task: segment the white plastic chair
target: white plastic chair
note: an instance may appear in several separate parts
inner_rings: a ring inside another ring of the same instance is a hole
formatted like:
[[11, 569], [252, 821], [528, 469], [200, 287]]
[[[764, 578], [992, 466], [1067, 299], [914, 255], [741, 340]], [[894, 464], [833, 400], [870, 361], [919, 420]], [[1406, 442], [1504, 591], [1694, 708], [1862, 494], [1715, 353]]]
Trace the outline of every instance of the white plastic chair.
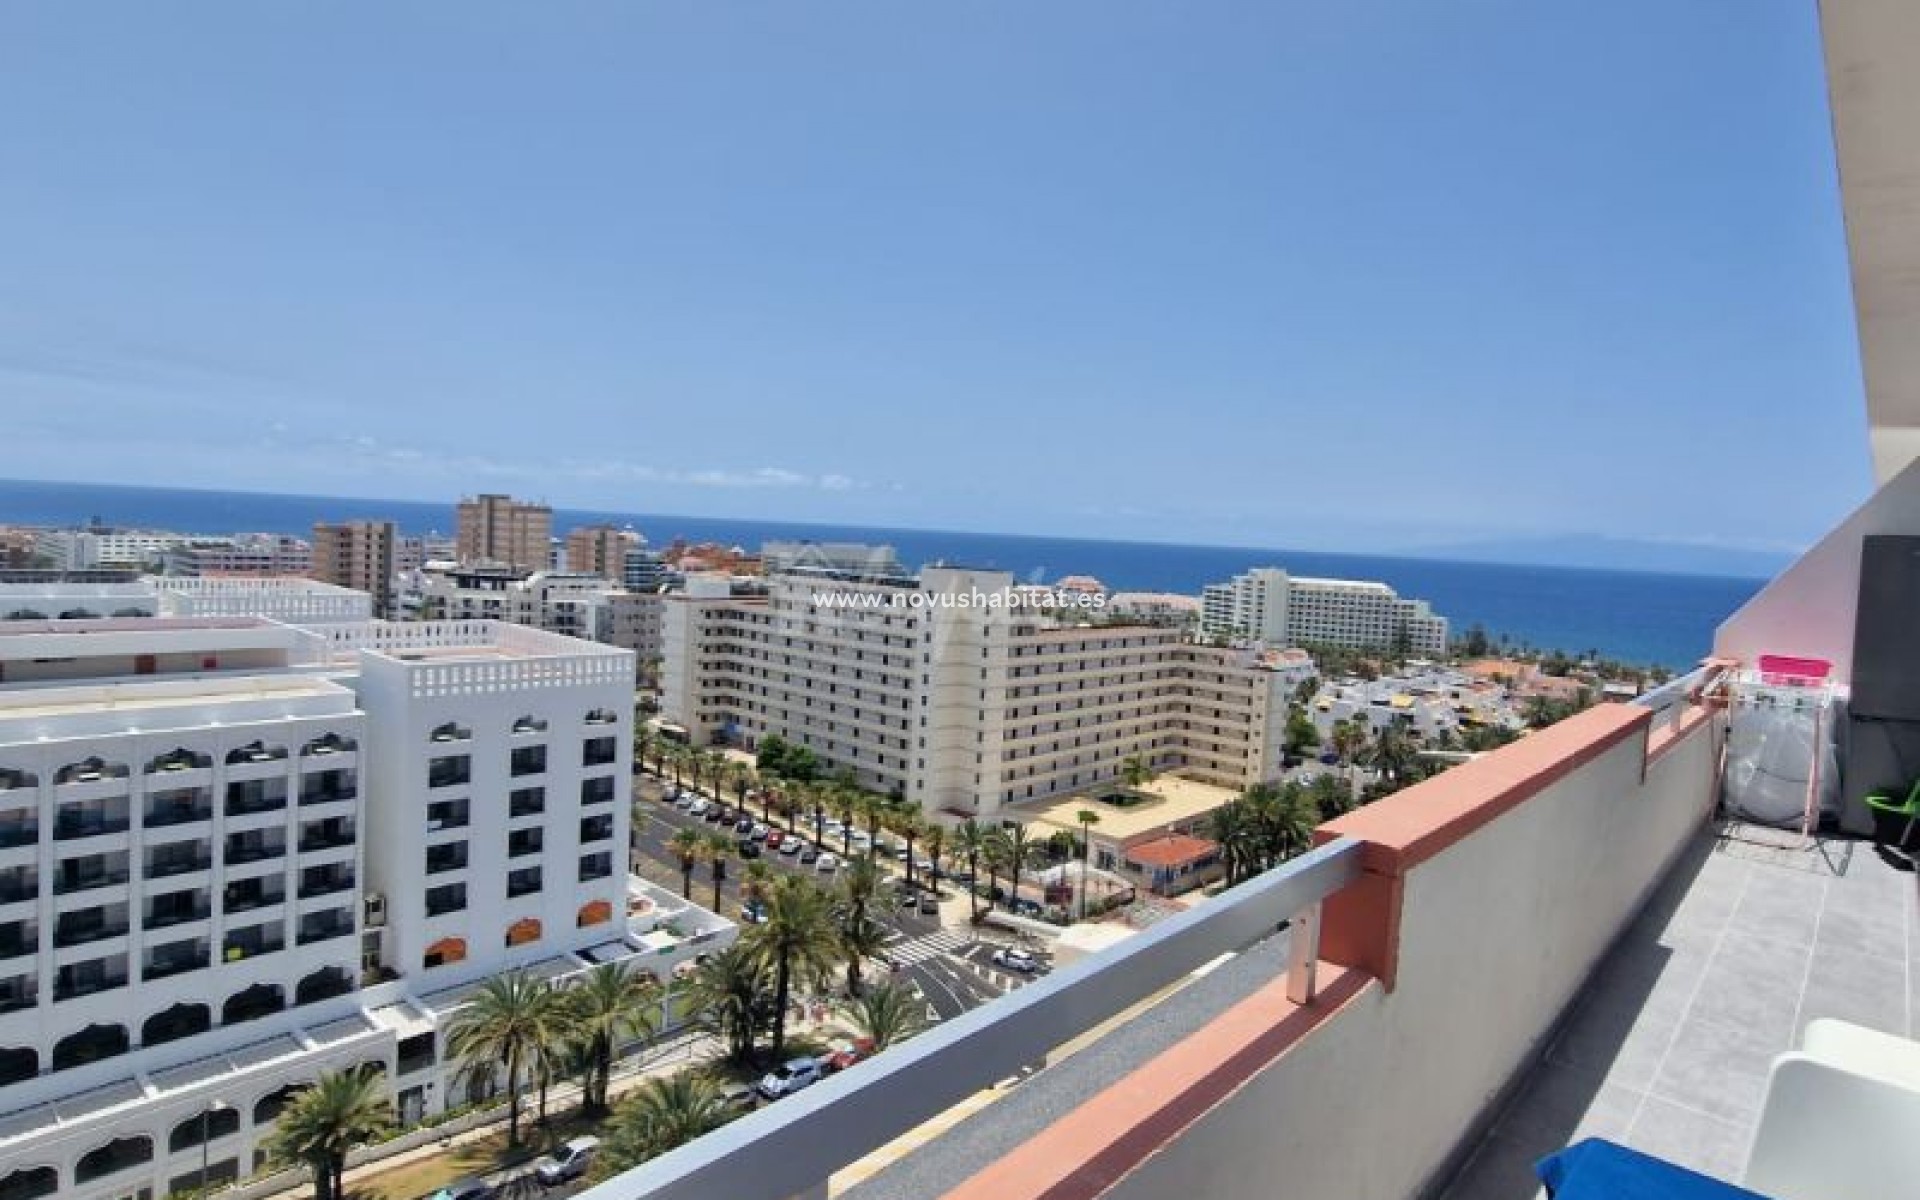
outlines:
[[[1877, 1075], [1850, 1070], [1806, 1051], [1781, 1054], [1772, 1065], [1764, 1107], [1741, 1184], [1775, 1200], [1906, 1200], [1920, 1192], [1920, 1091]], [[1832, 1054], [1839, 1043], [1826, 1037], [1823, 1051]], [[1855, 1048], [1840, 1045], [1839, 1056], [1850, 1060]]]

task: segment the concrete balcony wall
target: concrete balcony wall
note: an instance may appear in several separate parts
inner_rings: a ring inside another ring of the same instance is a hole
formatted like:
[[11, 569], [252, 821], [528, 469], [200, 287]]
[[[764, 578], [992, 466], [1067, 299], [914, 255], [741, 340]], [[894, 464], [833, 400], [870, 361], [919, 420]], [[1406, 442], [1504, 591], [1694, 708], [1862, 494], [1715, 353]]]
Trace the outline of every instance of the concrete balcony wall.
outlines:
[[1920, 531], [1920, 462], [1911, 463], [1720, 626], [1715, 636], [1715, 656], [1751, 663], [1764, 653], [1818, 657], [1833, 663], [1834, 677], [1843, 683], [1850, 679], [1863, 537], [1878, 534], [1910, 535]]
[[1115, 1197], [1143, 1200], [1171, 1195], [1270, 1198], [1281, 1180], [1287, 1195], [1400, 1200], [1437, 1190], [1503, 1090], [1531, 1060], [1584, 981], [1708, 815], [1720, 724], [1701, 710], [1650, 738], [1653, 715], [1641, 708], [1605, 705], [1332, 823], [1321, 832], [1367, 842], [1365, 876], [1328, 900], [1322, 958], [1339, 966], [1321, 999], [1304, 1009], [1289, 1004], [1279, 979], [1079, 1108], [952, 1193], [964, 1197]]

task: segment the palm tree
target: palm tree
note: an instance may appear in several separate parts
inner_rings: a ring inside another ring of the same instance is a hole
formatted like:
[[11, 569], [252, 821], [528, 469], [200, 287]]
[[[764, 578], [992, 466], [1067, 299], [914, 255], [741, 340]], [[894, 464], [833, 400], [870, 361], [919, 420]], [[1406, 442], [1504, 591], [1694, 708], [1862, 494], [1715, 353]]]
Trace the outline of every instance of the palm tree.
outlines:
[[[947, 829], [937, 821], [926, 822], [924, 834], [928, 860], [934, 864], [936, 872], [940, 869], [947, 837]], [[937, 880], [928, 880], [928, 887], [935, 887]]]
[[710, 868], [712, 891], [712, 911], [721, 912], [722, 902], [722, 885], [727, 876], [727, 863], [736, 848], [734, 842], [719, 834], [710, 834], [704, 840], [704, 856]]
[[727, 1122], [731, 1115], [713, 1081], [695, 1072], [684, 1071], [672, 1076], [648, 1079], [619, 1107], [604, 1143], [595, 1156], [590, 1173], [594, 1182], [602, 1181], [685, 1144]]
[[673, 783], [676, 789], [680, 787], [682, 782], [682, 769], [688, 762], [690, 755], [690, 748], [676, 742], [671, 742], [662, 747], [663, 765], [671, 769]]
[[1005, 828], [1008, 851], [1006, 864], [1010, 874], [1010, 895], [1015, 902], [1011, 907], [1017, 912], [1020, 895], [1021, 871], [1030, 856], [1028, 829], [1023, 823], [1014, 822]]
[[980, 858], [986, 867], [988, 878], [987, 900], [989, 911], [994, 906], [996, 896], [1000, 891], [998, 883], [1000, 873], [1012, 861], [1013, 853], [1010, 839], [1005, 829], [996, 827], [983, 831]]
[[979, 899], [977, 888], [977, 876], [979, 865], [985, 854], [987, 834], [973, 817], [967, 817], [957, 828], [955, 834], [956, 852], [964, 857], [969, 878], [968, 886], [970, 906], [970, 919], [975, 925], [980, 921]]
[[892, 982], [886, 982], [867, 990], [848, 1007], [847, 1016], [858, 1032], [872, 1041], [875, 1051], [880, 1051], [921, 1031], [927, 1024], [925, 1004], [908, 988]]
[[1374, 768], [1381, 778], [1397, 785], [1404, 782], [1417, 756], [1417, 751], [1407, 730], [1400, 721], [1395, 720], [1381, 727], [1363, 756], [1368, 765]]
[[701, 760], [704, 765], [708, 788], [715, 801], [724, 807], [722, 787], [728, 764], [727, 756], [716, 750], [709, 750], [703, 754]]
[[916, 809], [904, 809], [896, 816], [892, 825], [893, 831], [903, 840], [907, 855], [905, 867], [905, 880], [908, 887], [913, 887], [915, 864], [913, 851], [917, 840], [924, 836], [927, 831], [927, 824]]
[[752, 766], [744, 762], [735, 761], [731, 768], [731, 781], [734, 785], [739, 815], [745, 815], [748, 797], [756, 778], [756, 772]]
[[700, 830], [687, 827], [677, 830], [668, 843], [669, 847], [677, 856], [683, 877], [683, 898], [690, 901], [694, 870], [706, 852], [706, 838]]
[[637, 719], [634, 735], [634, 761], [644, 769], [647, 757], [653, 752], [658, 741], [658, 735], [641, 720]]
[[784, 1050], [788, 1009], [796, 977], [809, 984], [822, 978], [838, 964], [839, 943], [826, 893], [810, 880], [795, 874], [781, 877], [767, 898], [766, 921], [753, 927], [744, 938], [774, 973], [774, 1034], [771, 1048], [776, 1061]]
[[849, 861], [836, 883], [833, 904], [835, 924], [840, 941], [840, 949], [846, 960], [846, 983], [849, 996], [859, 996], [862, 987], [861, 968], [864, 960], [877, 954], [884, 944], [885, 931], [871, 915], [880, 895], [881, 875], [872, 858], [863, 856]]
[[343, 1173], [350, 1149], [376, 1140], [392, 1127], [392, 1110], [381, 1075], [372, 1069], [355, 1068], [343, 1071], [322, 1073], [314, 1083], [298, 1092], [283, 1109], [266, 1144], [271, 1160], [282, 1165], [306, 1164], [313, 1172], [315, 1200], [343, 1200]]
[[842, 857], [851, 858], [850, 849], [854, 823], [858, 809], [857, 792], [846, 787], [836, 787], [832, 794], [832, 808], [835, 818], [841, 822], [843, 844]]
[[1129, 789], [1139, 789], [1155, 777], [1155, 773], [1145, 760], [1136, 755], [1124, 758], [1119, 776]]
[[566, 992], [570, 1029], [586, 1061], [586, 1077], [582, 1090], [582, 1111], [589, 1116], [605, 1113], [614, 1051], [627, 1039], [650, 1037], [658, 1030], [658, 985], [651, 977], [620, 962], [596, 965]]
[[746, 864], [741, 889], [744, 899], [764, 901], [773, 881], [775, 873], [770, 865], [760, 859], [749, 859]]
[[1098, 824], [1101, 818], [1096, 811], [1089, 809], [1080, 809], [1075, 816], [1082, 829], [1081, 848], [1081, 867], [1079, 886], [1079, 919], [1085, 920], [1086, 916], [1085, 904], [1087, 876], [1090, 865], [1090, 832], [1092, 827]]
[[1340, 719], [1333, 724], [1330, 735], [1331, 747], [1348, 772], [1350, 787], [1352, 783], [1352, 770], [1370, 740], [1366, 727], [1363, 723]]
[[509, 1103], [509, 1143], [518, 1143], [520, 1084], [527, 1070], [541, 1072], [566, 1038], [567, 1014], [563, 997], [547, 981], [519, 969], [486, 979], [449, 1025], [448, 1044], [450, 1055], [463, 1061], [467, 1072], [489, 1078], [497, 1065], [506, 1066]]
[[862, 810], [870, 840], [867, 854], [872, 855], [877, 847], [881, 826], [887, 815], [890, 806], [884, 798], [877, 796], [862, 796]]
[[1226, 870], [1225, 886], [1230, 887], [1256, 873], [1258, 858], [1257, 834], [1248, 815], [1247, 806], [1238, 798], [1215, 810], [1210, 817], [1210, 836], [1220, 847]]
[[737, 1065], [751, 1060], [760, 1030], [768, 1024], [771, 1017], [771, 979], [765, 963], [754, 950], [738, 942], [706, 957], [689, 979], [685, 994], [691, 1011], [698, 1013], [700, 1021], [717, 1035], [727, 1047], [727, 1059]]

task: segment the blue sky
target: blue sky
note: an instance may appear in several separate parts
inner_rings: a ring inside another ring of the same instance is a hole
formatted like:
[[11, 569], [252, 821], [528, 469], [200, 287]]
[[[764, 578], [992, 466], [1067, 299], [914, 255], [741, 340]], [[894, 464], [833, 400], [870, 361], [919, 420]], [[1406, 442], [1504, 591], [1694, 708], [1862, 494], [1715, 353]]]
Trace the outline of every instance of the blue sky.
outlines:
[[0, 400], [5, 476], [423, 498], [499, 488], [577, 507], [1361, 550], [1561, 532], [1782, 548], [1811, 541], [1869, 490], [1867, 449], [1814, 4], [1773, 0], [1156, 3], [971, 0], [946, 4], [35, 4], [0, 9]]

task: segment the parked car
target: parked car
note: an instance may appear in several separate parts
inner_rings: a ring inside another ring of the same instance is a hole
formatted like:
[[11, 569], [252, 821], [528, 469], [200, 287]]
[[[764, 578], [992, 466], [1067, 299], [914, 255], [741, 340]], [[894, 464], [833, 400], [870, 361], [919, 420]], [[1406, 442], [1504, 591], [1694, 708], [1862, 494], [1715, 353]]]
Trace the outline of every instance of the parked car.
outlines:
[[855, 1039], [841, 1038], [830, 1043], [823, 1061], [825, 1070], [829, 1073], [841, 1071], [870, 1056], [875, 1052], [873, 1039], [865, 1037]]
[[757, 1093], [754, 1084], [742, 1082], [726, 1085], [720, 1092], [719, 1098], [722, 1105], [729, 1110], [740, 1111], [751, 1111], [757, 1103]]
[[749, 832], [749, 836], [756, 840], [764, 840], [769, 832], [769, 827], [764, 823], [756, 821], [752, 825]]
[[922, 894], [919, 901], [918, 910], [921, 915], [937, 916], [939, 912], [939, 898], [937, 893], [929, 891]]
[[498, 1194], [492, 1185], [477, 1177], [467, 1177], [450, 1184], [429, 1196], [427, 1200], [493, 1200]]
[[704, 819], [709, 822], [729, 821], [727, 809], [720, 802], [715, 802], [705, 814]]
[[839, 863], [838, 857], [831, 853], [821, 853], [814, 864], [817, 871], [827, 873], [837, 870]]
[[816, 862], [820, 852], [815, 846], [809, 843], [800, 852], [800, 863], [805, 864], [812, 864]]
[[1011, 947], [1003, 947], [995, 952], [991, 961], [997, 966], [1022, 974], [1033, 974], [1038, 968], [1038, 962], [1034, 955], [1025, 950]]
[[930, 880], [938, 879], [939, 875], [936, 865], [930, 859], [918, 859], [915, 864], [915, 870], [924, 878]]
[[736, 833], [745, 834], [750, 834], [756, 824], [751, 817], [742, 816], [734, 823], [734, 829]]
[[742, 837], [737, 840], [737, 850], [741, 857], [748, 859], [756, 859], [761, 857], [761, 845], [748, 837]]
[[782, 843], [780, 851], [783, 855], [790, 856], [798, 855], [804, 847], [808, 844], [805, 839], [797, 835], [790, 835]]
[[693, 792], [683, 790], [676, 792], [673, 801], [676, 808], [689, 811], [696, 798]]
[[702, 817], [709, 811], [710, 802], [704, 798], [697, 797], [687, 806], [686, 810], [690, 816]]
[[550, 1187], [576, 1179], [585, 1173], [598, 1149], [601, 1140], [592, 1136], [582, 1136], [570, 1140], [554, 1151], [536, 1162], [534, 1170], [537, 1179], [544, 1186]]
[[766, 922], [767, 918], [766, 911], [763, 904], [758, 901], [753, 901], [743, 905], [740, 911], [740, 918], [743, 923], [756, 925]]
[[770, 847], [777, 847], [785, 836], [785, 832], [778, 829], [769, 828], [765, 835], [765, 842]]
[[907, 862], [912, 858], [911, 853], [905, 845], [901, 843], [893, 852], [895, 859], [903, 864]]
[[822, 1069], [818, 1060], [804, 1056], [792, 1059], [767, 1074], [758, 1084], [758, 1092], [767, 1099], [774, 1100], [803, 1089], [818, 1081], [822, 1075]]

